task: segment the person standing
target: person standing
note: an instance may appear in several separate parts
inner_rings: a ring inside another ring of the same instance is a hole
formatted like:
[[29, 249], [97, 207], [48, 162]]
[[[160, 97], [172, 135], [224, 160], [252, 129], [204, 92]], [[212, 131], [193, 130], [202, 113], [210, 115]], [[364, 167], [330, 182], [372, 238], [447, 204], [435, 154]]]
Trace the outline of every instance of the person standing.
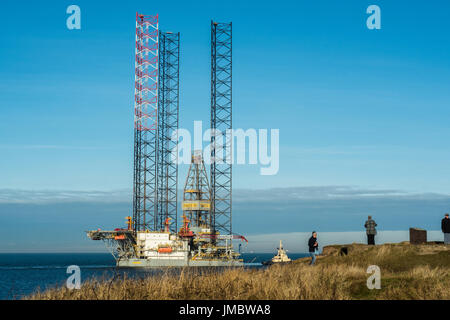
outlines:
[[442, 219], [441, 226], [442, 231], [444, 234], [444, 244], [450, 244], [450, 222], [449, 215], [450, 214], [446, 213], [444, 218]]
[[308, 242], [309, 252], [312, 259], [311, 260], [310, 265], [314, 265], [316, 260], [316, 251], [318, 251], [317, 233], [314, 230]]
[[368, 245], [375, 245], [375, 236], [377, 233], [376, 228], [374, 228], [378, 225], [376, 223], [372, 218], [369, 214], [368, 219], [365, 223], [364, 228], [365, 226], [366, 230]]

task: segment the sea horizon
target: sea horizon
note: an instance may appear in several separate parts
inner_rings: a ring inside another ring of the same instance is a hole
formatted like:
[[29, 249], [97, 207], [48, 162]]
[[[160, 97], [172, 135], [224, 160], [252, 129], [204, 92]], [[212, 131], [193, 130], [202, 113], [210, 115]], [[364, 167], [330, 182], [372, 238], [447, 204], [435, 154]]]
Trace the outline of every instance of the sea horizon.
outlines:
[[[279, 245], [279, 241], [282, 240], [283, 246], [288, 252], [296, 254], [308, 252], [307, 242], [312, 232], [288, 232], [286, 233], [276, 233], [254, 234], [246, 235], [246, 239], [250, 242], [234, 241], [235, 251], [239, 251], [239, 244], [241, 244], [241, 253], [275, 253]], [[110, 253], [101, 241], [92, 241], [87, 238], [82, 247], [64, 250], [57, 250], [50, 248], [43, 248], [18, 250], [14, 249], [10, 251], [1, 249], [0, 254], [8, 253], [12, 254], [31, 253], [41, 254], [52, 253], [60, 253], [64, 254], [75, 253], [85, 254], [106, 253]], [[328, 245], [340, 245], [356, 243], [367, 243], [366, 235], [365, 231], [324, 232], [317, 229], [318, 239], [320, 249]], [[380, 230], [375, 238], [376, 244], [395, 243], [409, 241], [409, 230]], [[427, 237], [428, 241], [443, 241], [443, 233], [439, 230], [427, 230]]]

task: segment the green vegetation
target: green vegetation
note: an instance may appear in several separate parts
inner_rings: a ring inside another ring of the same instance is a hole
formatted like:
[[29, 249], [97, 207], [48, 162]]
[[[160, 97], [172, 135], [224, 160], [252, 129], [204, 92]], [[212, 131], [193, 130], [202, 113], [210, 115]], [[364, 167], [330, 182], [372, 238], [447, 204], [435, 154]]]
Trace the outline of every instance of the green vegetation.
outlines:
[[[324, 248], [324, 255], [319, 257], [314, 267], [308, 266], [309, 258], [303, 258], [286, 265], [274, 265], [267, 269], [259, 270], [232, 269], [220, 272], [205, 272], [201, 274], [195, 273], [188, 269], [183, 270], [179, 275], [167, 274], [160, 277], [150, 277], [143, 279], [92, 280], [85, 282], [80, 290], [70, 290], [66, 288], [51, 289], [43, 292], [37, 292], [27, 299], [226, 299], [371, 299], [450, 299], [450, 246], [431, 244], [417, 246], [406, 243], [371, 246], [356, 244], [344, 246], [331, 246]], [[368, 265], [378, 265], [381, 270], [381, 290], [369, 290], [365, 284], [369, 276], [366, 272]], [[347, 248], [347, 255], [342, 252], [343, 247]]]

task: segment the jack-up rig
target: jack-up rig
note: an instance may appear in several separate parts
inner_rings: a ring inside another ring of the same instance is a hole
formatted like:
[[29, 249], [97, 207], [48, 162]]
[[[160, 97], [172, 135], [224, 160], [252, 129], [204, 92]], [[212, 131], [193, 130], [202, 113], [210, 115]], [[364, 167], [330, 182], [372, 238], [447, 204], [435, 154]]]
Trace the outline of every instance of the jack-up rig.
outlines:
[[[115, 258], [119, 267], [204, 266], [243, 266], [243, 261], [233, 249], [232, 239], [248, 240], [232, 233], [232, 199], [231, 134], [223, 134], [224, 141], [216, 141], [215, 133], [211, 135], [211, 164], [209, 182], [201, 151], [194, 151], [184, 188], [182, 207], [182, 226], [178, 229], [177, 210], [178, 162], [172, 155], [178, 156], [177, 141], [171, 140], [179, 125], [179, 77], [180, 33], [160, 32], [158, 15], [150, 16], [137, 13], [136, 18], [134, 151], [133, 217], [127, 217], [127, 227], [108, 231], [99, 229], [87, 232], [88, 237], [94, 240], [103, 240]], [[225, 133], [232, 128], [232, 24], [211, 21], [211, 129]]]

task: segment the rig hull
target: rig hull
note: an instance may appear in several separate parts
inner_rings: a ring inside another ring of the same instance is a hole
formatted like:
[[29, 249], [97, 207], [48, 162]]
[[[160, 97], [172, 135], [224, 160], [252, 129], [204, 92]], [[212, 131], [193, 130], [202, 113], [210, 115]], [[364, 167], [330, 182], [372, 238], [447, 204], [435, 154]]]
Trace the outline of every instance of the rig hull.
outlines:
[[[103, 240], [116, 260], [116, 266], [130, 268], [139, 267], [147, 268], [174, 267], [240, 267], [244, 266], [243, 260], [239, 258], [239, 254], [234, 253], [230, 242], [225, 241], [225, 246], [220, 246], [211, 244], [211, 239], [198, 236], [193, 238], [183, 238], [176, 234], [167, 231], [163, 232], [138, 232], [136, 237], [131, 230], [119, 229], [112, 231], [108, 231], [96, 230], [87, 232], [89, 238], [96, 240]], [[216, 241], [224, 242], [220, 238]]]
[[128, 259], [117, 261], [117, 267], [131, 267], [133, 268], [138, 267], [149, 268], [172, 267], [240, 267], [245, 266], [243, 262], [239, 260], [233, 260], [229, 261], [225, 260], [184, 260], [162, 259]]

